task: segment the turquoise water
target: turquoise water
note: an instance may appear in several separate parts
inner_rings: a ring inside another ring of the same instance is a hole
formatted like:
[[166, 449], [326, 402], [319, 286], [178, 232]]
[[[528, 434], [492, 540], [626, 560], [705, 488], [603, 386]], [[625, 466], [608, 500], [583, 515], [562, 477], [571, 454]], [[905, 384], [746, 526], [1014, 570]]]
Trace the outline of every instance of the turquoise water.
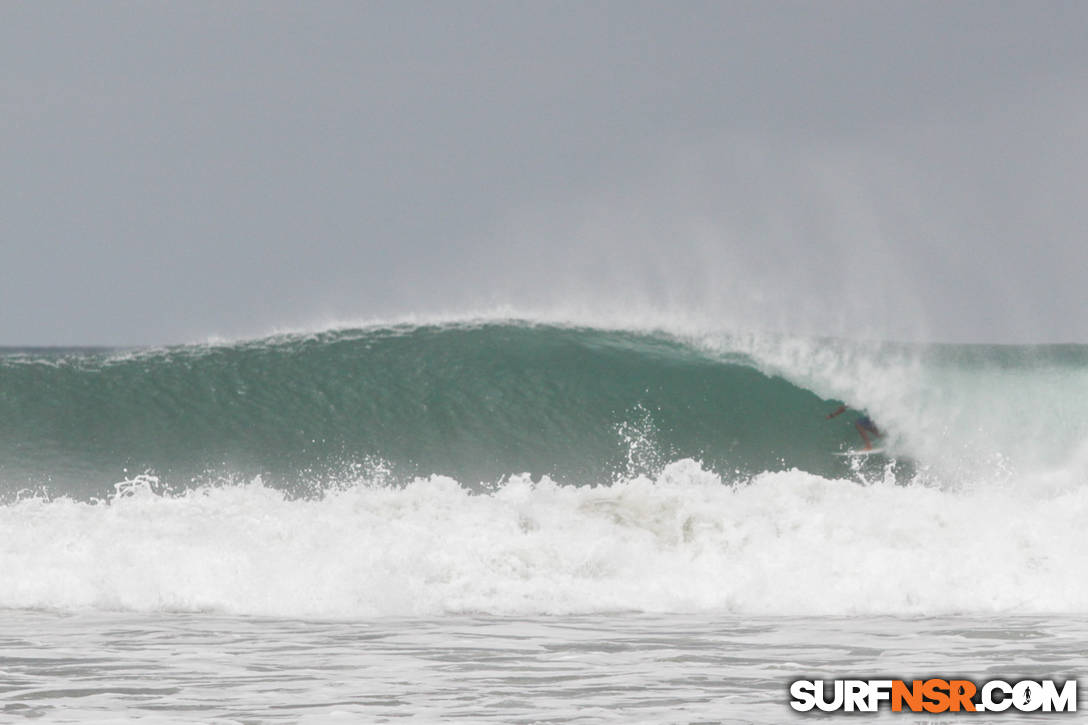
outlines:
[[229, 344], [145, 350], [6, 350], [0, 357], [0, 484], [8, 491], [45, 484], [54, 495], [102, 496], [117, 482], [138, 473], [153, 473], [175, 487], [188, 487], [222, 475], [245, 479], [260, 475], [266, 484], [292, 489], [323, 485], [361, 464], [379, 464], [402, 478], [439, 473], [473, 486], [522, 471], [566, 482], [607, 482], [631, 467], [694, 457], [714, 470], [749, 473], [795, 467], [828, 476], [848, 474], [850, 463], [828, 454], [859, 442], [848, 415], [829, 423], [823, 417], [839, 403], [778, 376], [765, 374], [750, 356], [735, 350], [723, 354], [668, 335], [516, 324], [486, 324], [340, 331]]

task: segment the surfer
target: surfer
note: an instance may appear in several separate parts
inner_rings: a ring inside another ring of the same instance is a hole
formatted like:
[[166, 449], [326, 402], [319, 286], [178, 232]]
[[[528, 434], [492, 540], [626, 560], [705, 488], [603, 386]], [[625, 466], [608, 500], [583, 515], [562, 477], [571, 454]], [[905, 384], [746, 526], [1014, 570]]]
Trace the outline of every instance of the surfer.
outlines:
[[[855, 422], [855, 426], [864, 443], [864, 450], [872, 450], [872, 443], [870, 436], [878, 438], [883, 435], [867, 414], [861, 413]], [[835, 411], [827, 415], [827, 419], [832, 419], [845, 412], [849, 409], [847, 405], [842, 405]]]

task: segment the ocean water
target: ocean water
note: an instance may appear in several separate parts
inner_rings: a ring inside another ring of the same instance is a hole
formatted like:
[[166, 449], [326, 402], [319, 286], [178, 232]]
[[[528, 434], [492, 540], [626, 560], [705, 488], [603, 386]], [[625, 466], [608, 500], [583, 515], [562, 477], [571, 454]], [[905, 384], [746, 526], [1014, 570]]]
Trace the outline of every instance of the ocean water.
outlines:
[[[209, 613], [67, 613], [25, 611], [8, 613], [0, 639], [5, 684], [0, 696], [0, 718], [55, 723], [121, 721], [230, 723], [481, 722], [512, 723], [764, 723], [816, 721], [938, 723], [958, 720], [956, 715], [816, 715], [795, 713], [786, 705], [788, 680], [849, 675], [901, 676], [905, 673], [971, 673], [987, 679], [1070, 678], [1088, 665], [1087, 629], [1081, 616], [842, 617], [615, 613], [566, 616], [507, 617], [480, 615], [335, 621], [294, 618], [231, 617]], [[1078, 721], [1077, 714], [1005, 713], [965, 717], [971, 723]]]
[[[5, 349], [0, 360], [0, 720], [198, 722], [776, 722], [807, 719], [788, 708], [790, 680], [856, 677], [1077, 678], [1088, 655], [1088, 346], [912, 345], [713, 332], [634, 330], [496, 320], [335, 330], [246, 341], [149, 349]], [[853, 422], [864, 413], [882, 429], [881, 454], [842, 456], [862, 444]], [[881, 719], [916, 723], [956, 717], [882, 714]], [[831, 420], [825, 416], [845, 402], [853, 409]]]

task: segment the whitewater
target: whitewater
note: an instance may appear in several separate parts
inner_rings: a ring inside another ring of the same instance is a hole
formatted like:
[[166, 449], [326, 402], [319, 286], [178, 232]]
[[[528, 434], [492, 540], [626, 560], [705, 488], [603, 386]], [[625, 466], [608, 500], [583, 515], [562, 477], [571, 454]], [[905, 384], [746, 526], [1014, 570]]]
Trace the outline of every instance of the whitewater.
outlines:
[[[1075, 677], [1087, 662], [1088, 533], [1088, 346], [931, 345], [699, 330], [633, 329], [507, 318], [341, 328], [242, 341], [143, 349], [5, 349], [0, 352], [0, 666], [6, 677], [0, 708], [5, 718], [77, 722], [124, 718], [183, 722], [416, 721], [789, 721], [785, 683], [802, 676], [959, 674]], [[883, 432], [879, 455], [848, 455], [862, 444], [853, 421], [868, 414]]]

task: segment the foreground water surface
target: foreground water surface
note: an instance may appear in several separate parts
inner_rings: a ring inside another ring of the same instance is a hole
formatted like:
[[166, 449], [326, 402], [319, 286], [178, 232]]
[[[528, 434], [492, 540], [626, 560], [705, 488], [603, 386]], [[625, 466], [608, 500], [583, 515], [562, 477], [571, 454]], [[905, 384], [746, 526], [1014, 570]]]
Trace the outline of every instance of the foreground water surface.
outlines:
[[[367, 621], [306, 621], [191, 614], [63, 613], [8, 610], [0, 618], [0, 714], [5, 721], [68, 722], [134, 721], [192, 723], [392, 722], [541, 722], [772, 723], [830, 718], [793, 713], [788, 704], [788, 682], [801, 678], [965, 676], [974, 679], [1075, 678], [1088, 668], [1088, 623], [1083, 616], [925, 617], [787, 617], [613, 614], [519, 618], [461, 616], [421, 619], [380, 618]], [[1080, 721], [1080, 715], [1033, 714], [970, 716], [970, 722]], [[956, 720], [956, 716], [880, 713], [881, 721], [911, 723]], [[852, 723], [872, 717], [842, 715]]]

